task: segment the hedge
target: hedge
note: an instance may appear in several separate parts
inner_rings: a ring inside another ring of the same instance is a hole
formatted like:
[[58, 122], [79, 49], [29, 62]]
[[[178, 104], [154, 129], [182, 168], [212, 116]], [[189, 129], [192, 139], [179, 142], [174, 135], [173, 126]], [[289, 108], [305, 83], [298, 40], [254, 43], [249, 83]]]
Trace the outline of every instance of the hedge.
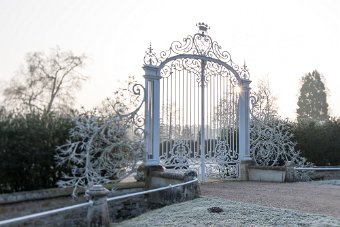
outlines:
[[60, 169], [57, 168], [54, 159], [56, 146], [64, 144], [68, 136], [68, 132], [72, 124], [67, 116], [42, 116], [38, 114], [29, 114], [25, 115], [17, 114], [10, 114], [5, 116], [1, 115], [0, 124], [0, 193], [4, 193], [39, 189], [46, 188], [56, 187], [56, 183], [61, 174]]
[[334, 119], [324, 122], [304, 121], [296, 123], [295, 122], [292, 128], [297, 144], [296, 148], [300, 150], [302, 155], [309, 161], [313, 163], [318, 166], [340, 165], [340, 119]]

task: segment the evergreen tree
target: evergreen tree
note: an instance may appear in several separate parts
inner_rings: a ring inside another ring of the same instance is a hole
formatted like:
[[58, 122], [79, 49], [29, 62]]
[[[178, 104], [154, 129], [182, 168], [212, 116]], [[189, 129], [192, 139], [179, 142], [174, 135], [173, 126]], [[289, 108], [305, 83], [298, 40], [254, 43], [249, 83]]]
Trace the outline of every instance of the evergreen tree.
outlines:
[[324, 84], [318, 71], [314, 70], [313, 72], [305, 75], [302, 79], [302, 85], [300, 91], [300, 95], [298, 100], [297, 119], [299, 121], [303, 120], [324, 121], [329, 119], [328, 110], [327, 97]]

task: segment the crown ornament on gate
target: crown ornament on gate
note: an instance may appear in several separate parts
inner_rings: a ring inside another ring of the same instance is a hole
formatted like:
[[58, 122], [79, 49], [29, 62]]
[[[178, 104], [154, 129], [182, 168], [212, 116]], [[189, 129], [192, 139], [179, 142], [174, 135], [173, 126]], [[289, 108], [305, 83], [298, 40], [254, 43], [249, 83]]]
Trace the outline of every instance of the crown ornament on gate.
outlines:
[[189, 58], [193, 55], [198, 55], [203, 56], [214, 59], [217, 59], [229, 65], [234, 70], [239, 74], [242, 79], [249, 79], [250, 75], [247, 66], [241, 67], [234, 63], [229, 52], [221, 49], [223, 48], [206, 33], [210, 28], [206, 23], [200, 22], [195, 25], [199, 28], [199, 32], [193, 35], [189, 35], [182, 40], [184, 41], [173, 41], [170, 46], [170, 48], [164, 51], [160, 52], [159, 57], [157, 57], [151, 46], [151, 44], [145, 53], [144, 60], [144, 65], [155, 66], [159, 66], [168, 59], [177, 55], [181, 55], [185, 58]]
[[200, 23], [198, 23], [195, 25], [199, 28], [199, 32], [203, 33], [201, 34], [203, 35], [208, 32], [206, 31], [211, 28], [209, 26], [203, 22]]

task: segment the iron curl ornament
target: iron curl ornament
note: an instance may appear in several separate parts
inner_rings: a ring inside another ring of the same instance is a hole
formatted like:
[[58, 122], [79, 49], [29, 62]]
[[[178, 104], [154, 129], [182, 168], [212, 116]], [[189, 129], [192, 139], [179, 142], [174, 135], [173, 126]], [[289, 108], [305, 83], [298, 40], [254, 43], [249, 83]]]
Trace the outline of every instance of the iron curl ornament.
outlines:
[[309, 165], [305, 158], [301, 157], [300, 151], [295, 149], [296, 143], [294, 140], [294, 135], [290, 131], [286, 120], [281, 120], [278, 116], [267, 114], [265, 109], [258, 104], [261, 102], [261, 96], [251, 95], [250, 100], [251, 105], [250, 110], [251, 119], [250, 126], [250, 155], [258, 166], [274, 166], [285, 165], [289, 162], [293, 162], [298, 166], [302, 166]]
[[233, 68], [239, 75], [243, 79], [249, 79], [250, 75], [247, 67], [245, 64], [241, 67], [233, 62], [231, 55], [228, 51], [223, 50], [221, 46], [218, 42], [213, 40], [208, 34], [208, 30], [211, 28], [207, 24], [203, 23], [197, 23], [198, 31], [195, 35], [189, 35], [181, 41], [173, 41], [170, 46], [168, 50], [161, 51], [158, 58], [152, 47], [150, 43], [150, 45], [145, 53], [144, 60], [145, 65], [159, 66], [165, 61], [170, 58], [179, 55], [184, 55], [183, 57], [191, 55], [203, 56], [209, 58], [213, 59], [217, 59], [227, 64]]
[[[145, 90], [144, 86], [134, 81], [128, 83], [128, 88], [119, 90], [117, 93], [118, 100], [113, 104], [113, 109], [117, 117], [118, 117], [126, 123], [130, 125], [134, 128], [134, 132], [135, 136], [142, 138], [144, 137], [144, 129], [145, 119], [141, 114], [141, 110], [144, 106], [145, 100], [144, 101]], [[131, 108], [135, 108], [132, 111]]]

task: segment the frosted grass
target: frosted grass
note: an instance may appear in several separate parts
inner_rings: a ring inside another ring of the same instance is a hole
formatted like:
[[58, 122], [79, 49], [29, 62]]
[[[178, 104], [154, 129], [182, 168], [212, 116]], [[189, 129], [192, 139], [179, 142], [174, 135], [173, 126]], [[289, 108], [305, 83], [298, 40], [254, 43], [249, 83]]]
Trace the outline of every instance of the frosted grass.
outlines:
[[[328, 216], [307, 213], [286, 209], [282, 209], [246, 203], [224, 200], [219, 198], [203, 197], [194, 200], [168, 206], [149, 212], [135, 218], [119, 223], [112, 225], [115, 226], [134, 226], [138, 227], [161, 226], [210, 226], [214, 227], [221, 226], [340, 226], [340, 219]], [[212, 213], [207, 210], [211, 207], [221, 207], [224, 211], [220, 213]]]

